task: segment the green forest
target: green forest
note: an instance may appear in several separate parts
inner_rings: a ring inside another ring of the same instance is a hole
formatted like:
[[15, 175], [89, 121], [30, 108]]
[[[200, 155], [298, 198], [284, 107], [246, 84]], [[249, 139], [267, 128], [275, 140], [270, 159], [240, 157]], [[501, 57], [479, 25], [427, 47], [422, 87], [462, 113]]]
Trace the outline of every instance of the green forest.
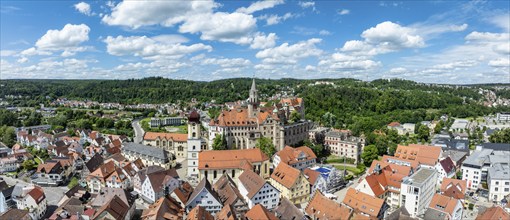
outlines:
[[[482, 97], [478, 92], [478, 88], [492, 88], [488, 85], [478, 86], [461, 86], [429, 85], [406, 80], [376, 80], [369, 82], [352, 79], [326, 79], [312, 80], [282, 79], [278, 80], [256, 79], [260, 97], [263, 101], [281, 91], [301, 97], [305, 100], [306, 112], [306, 118], [320, 123], [326, 126], [351, 129], [356, 134], [370, 132], [383, 126], [392, 121], [415, 123], [425, 120], [435, 120], [444, 113], [454, 117], [476, 117], [502, 111], [510, 111], [509, 107], [488, 108], [482, 105]], [[10, 97], [10, 95], [23, 98], [9, 98], [5, 100], [16, 106], [36, 106], [42, 103], [47, 104], [56, 98], [64, 98], [82, 100], [91, 100], [101, 102], [117, 102], [126, 104], [149, 103], [167, 103], [188, 102], [194, 97], [201, 104], [214, 100], [217, 104], [247, 98], [251, 82], [250, 78], [241, 78], [229, 79], [207, 82], [165, 79], [165, 78], [152, 77], [143, 79], [115, 80], [1, 80], [0, 97]], [[312, 85], [318, 80], [333, 82], [335, 85]], [[496, 93], [506, 96], [508, 92], [500, 90]]]

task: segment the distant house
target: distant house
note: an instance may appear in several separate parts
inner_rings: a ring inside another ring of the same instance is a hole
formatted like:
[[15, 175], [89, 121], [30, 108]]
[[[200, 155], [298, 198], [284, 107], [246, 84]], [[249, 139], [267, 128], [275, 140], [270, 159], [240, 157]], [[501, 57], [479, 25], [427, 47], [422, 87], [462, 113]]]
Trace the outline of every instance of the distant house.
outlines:
[[34, 219], [38, 220], [43, 218], [43, 217], [46, 212], [47, 206], [47, 202], [45, 194], [42, 188], [38, 186], [27, 186], [25, 187], [20, 185], [16, 185], [12, 193], [12, 198], [15, 203], [18, 209], [27, 210], [29, 211], [29, 215]]
[[181, 183], [171, 194], [172, 197], [174, 198], [183, 205], [186, 205], [189, 198], [193, 192], [194, 190], [192, 186], [187, 182], [181, 182]]
[[229, 220], [237, 220], [241, 218], [237, 217], [238, 215], [234, 208], [230, 205], [226, 204], [228, 205], [224, 205], [224, 207], [219, 211], [221, 212], [216, 213], [216, 219]]
[[325, 140], [324, 144], [326, 149], [333, 155], [339, 157], [344, 157], [353, 159], [356, 164], [360, 161], [360, 157], [365, 145], [365, 141], [364, 138], [353, 136], [349, 130], [344, 130], [338, 131], [335, 130], [327, 132], [325, 136]]
[[425, 211], [424, 219], [443, 219], [458, 220], [462, 219], [463, 206], [460, 200], [450, 197], [445, 196], [440, 194], [434, 194], [426, 212]]
[[284, 163], [280, 163], [275, 169], [270, 178], [270, 182], [274, 187], [280, 191], [282, 196], [288, 198], [292, 203], [296, 204], [300, 204], [304, 202], [308, 201], [310, 194], [310, 186], [308, 181], [301, 171], [290, 166]]
[[153, 203], [157, 200], [165, 195], [171, 195], [169, 194], [175, 190], [180, 184], [178, 179], [179, 177], [175, 169], [159, 171], [148, 174], [144, 181], [142, 185], [141, 197], [149, 203]]
[[239, 176], [239, 182], [238, 187], [240, 193], [248, 204], [248, 208], [253, 208], [255, 205], [260, 204], [269, 209], [274, 209], [278, 204], [280, 200], [280, 191], [275, 187], [266, 181], [251, 170], [247, 170]]
[[126, 220], [130, 220], [132, 216], [132, 213], [130, 213], [130, 206], [124, 202], [121, 198], [115, 195], [114, 197], [98, 209], [96, 213], [94, 215], [93, 219], [107, 219]]
[[274, 211], [278, 219], [285, 219], [304, 220], [308, 220], [305, 216], [302, 211], [293, 204], [286, 198], [282, 198], [279, 205], [278, 206]]
[[309, 182], [310, 184], [310, 190], [311, 194], [314, 194], [317, 190], [324, 191], [324, 193], [327, 189], [327, 184], [325, 179], [321, 174], [319, 171], [313, 170], [309, 168], [306, 168], [303, 172], [303, 173]]
[[257, 204], [257, 205], [250, 209], [246, 214], [246, 219], [249, 220], [278, 220], [278, 219], [274, 213], [270, 211], [260, 204]]
[[211, 185], [205, 177], [197, 186], [192, 193], [189, 198], [186, 205], [186, 209], [189, 213], [194, 207], [199, 206], [204, 207], [207, 211], [214, 215], [216, 213], [220, 211], [223, 207], [220, 199], [215, 191], [213, 190]]
[[12, 193], [14, 189], [15, 186], [8, 186], [5, 181], [0, 181], [0, 213], [3, 213], [11, 208], [16, 208], [16, 204], [13, 200], [12, 197]]
[[129, 160], [137, 160], [139, 157], [146, 166], [155, 165], [168, 169], [171, 167], [175, 166], [175, 161], [172, 154], [168, 155], [167, 151], [163, 149], [158, 148], [130, 142], [123, 144], [122, 155]]
[[443, 195], [461, 200], [461, 201], [464, 200], [466, 192], [467, 192], [467, 184], [466, 180], [461, 180], [448, 178], [444, 178], [441, 185], [440, 190], [440, 191]]
[[141, 194], [142, 192], [142, 185], [147, 177], [148, 174], [160, 171], [164, 171], [165, 169], [159, 166], [149, 166], [140, 170], [134, 175], [133, 180], [133, 189], [135, 193]]
[[215, 219], [213, 215], [202, 206], [196, 206], [196, 207], [189, 211], [186, 220], [213, 220]]
[[115, 165], [113, 161], [110, 161], [110, 162], [103, 164], [100, 166], [94, 171], [88, 175], [87, 179], [87, 183], [88, 187], [92, 194], [93, 193], [99, 193], [103, 187], [106, 187], [106, 183], [108, 179], [108, 178], [116, 169]]
[[289, 146], [285, 146], [282, 150], [278, 151], [273, 157], [273, 167], [277, 167], [280, 162], [282, 162], [302, 171], [303, 170], [308, 167], [314, 166], [316, 162], [317, 157], [313, 151], [309, 147], [305, 146], [294, 148]]
[[225, 173], [213, 186], [213, 190], [217, 193], [220, 200], [224, 206], [223, 209], [227, 208], [232, 207], [236, 214], [236, 218], [243, 219], [244, 215], [249, 209], [248, 204], [245, 200], [236, 184], [233, 181], [228, 174]]
[[187, 158], [187, 146], [188, 136], [187, 134], [173, 133], [151, 132], [146, 132], [143, 137], [143, 144], [145, 145], [154, 146], [163, 149], [172, 153], [178, 158]]
[[23, 210], [14, 208], [9, 210], [1, 215], [0, 214], [0, 219], [11, 220], [33, 220], [28, 210]]
[[502, 207], [498, 206], [495, 206], [488, 208], [483, 212], [479, 213], [477, 217], [476, 216], [476, 220], [495, 219], [502, 219], [500, 220], [506, 219], [510, 219], [510, 214], [503, 209]]
[[382, 219], [387, 208], [388, 208], [383, 199], [378, 198], [364, 193], [357, 190], [353, 188], [349, 188], [342, 203], [348, 207], [354, 210], [354, 214], [357, 215], [364, 216], [369, 218], [378, 219]]
[[174, 199], [170, 197], [165, 196], [160, 198], [146, 209], [143, 210], [141, 217], [142, 220], [149, 220], [170, 219], [183, 219], [184, 215], [184, 210], [180, 204]]
[[438, 172], [438, 176], [437, 183], [439, 186], [442, 182], [444, 178], [451, 178], [455, 176], [456, 174], [456, 168], [453, 162], [450, 157], [447, 157], [439, 161], [439, 163], [435, 165], [435, 168]]
[[353, 213], [352, 209], [327, 198], [319, 191], [317, 191], [309, 202], [305, 209], [306, 215], [312, 219], [321, 220], [337, 219], [338, 220], [347, 220], [351, 218]]

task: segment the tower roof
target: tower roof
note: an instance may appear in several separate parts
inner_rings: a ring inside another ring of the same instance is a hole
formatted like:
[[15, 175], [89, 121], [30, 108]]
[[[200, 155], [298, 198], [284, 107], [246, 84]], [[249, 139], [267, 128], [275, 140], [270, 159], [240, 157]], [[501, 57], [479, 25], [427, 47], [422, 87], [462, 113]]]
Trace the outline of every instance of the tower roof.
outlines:
[[255, 78], [253, 78], [252, 83], [251, 89], [252, 91], [256, 91], [257, 90], [256, 87]]
[[194, 110], [189, 114], [188, 121], [191, 122], [195, 122], [199, 123], [200, 121], [200, 116], [196, 110]]

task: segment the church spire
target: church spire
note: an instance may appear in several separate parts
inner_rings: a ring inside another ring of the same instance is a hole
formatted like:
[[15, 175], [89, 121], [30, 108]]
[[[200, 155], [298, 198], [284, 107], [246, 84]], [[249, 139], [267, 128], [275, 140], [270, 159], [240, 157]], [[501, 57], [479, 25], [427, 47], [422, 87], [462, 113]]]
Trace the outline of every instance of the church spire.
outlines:
[[256, 87], [255, 78], [253, 78], [252, 84], [250, 92], [253, 91], [257, 91]]

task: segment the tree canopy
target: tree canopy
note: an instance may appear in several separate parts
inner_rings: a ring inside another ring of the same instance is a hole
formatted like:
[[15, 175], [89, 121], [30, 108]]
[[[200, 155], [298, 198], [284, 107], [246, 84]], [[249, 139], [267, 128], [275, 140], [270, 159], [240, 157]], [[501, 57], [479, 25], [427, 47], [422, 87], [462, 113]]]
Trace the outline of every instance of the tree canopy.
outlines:
[[271, 140], [271, 139], [265, 137], [261, 137], [261, 138], [257, 140], [256, 147], [260, 149], [265, 154], [270, 158], [276, 153], [276, 149]]

